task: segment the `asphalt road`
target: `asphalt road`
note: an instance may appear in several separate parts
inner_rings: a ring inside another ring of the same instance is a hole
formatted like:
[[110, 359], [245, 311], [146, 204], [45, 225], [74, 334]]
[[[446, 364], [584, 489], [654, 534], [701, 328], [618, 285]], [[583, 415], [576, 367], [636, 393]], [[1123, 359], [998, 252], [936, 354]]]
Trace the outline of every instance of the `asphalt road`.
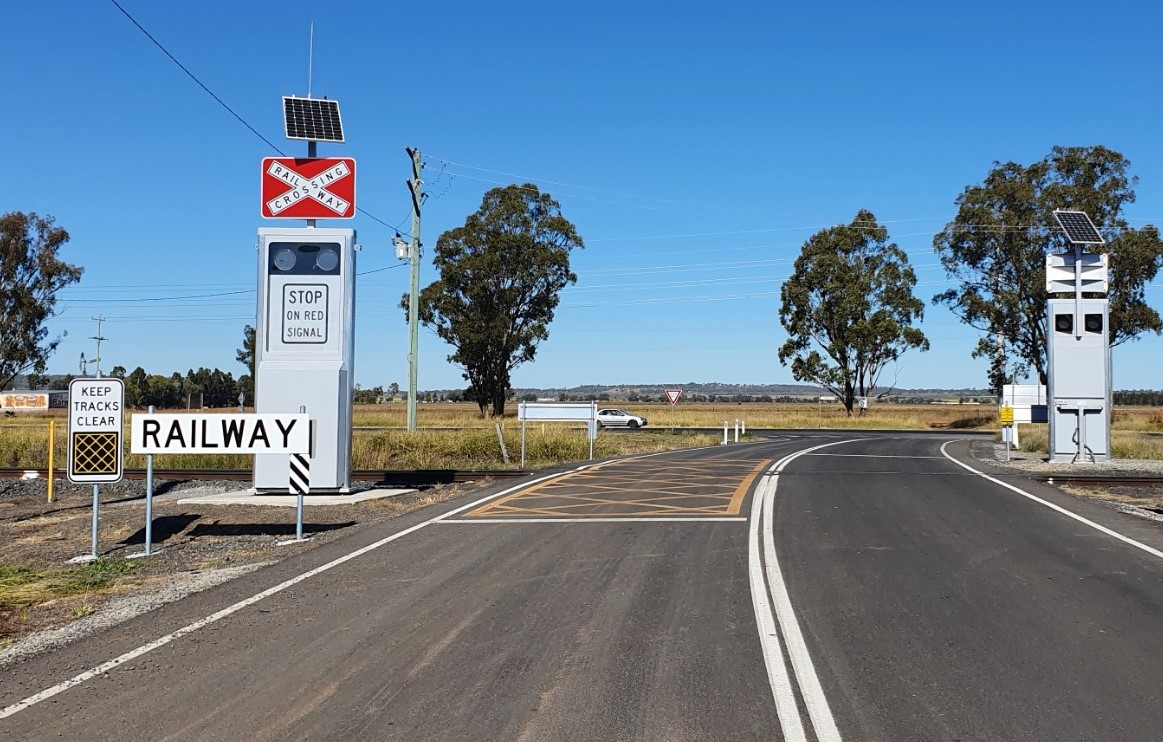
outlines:
[[[1163, 727], [1163, 635], [1163, 550], [1161, 529], [1020, 478], [1002, 477], [1039, 501], [972, 473], [941, 453], [948, 436], [831, 433], [780, 435], [767, 442], [642, 457], [555, 476], [515, 491], [513, 483], [368, 529], [144, 616], [95, 637], [0, 671], [0, 737], [7, 739], [793, 740], [1157, 740]], [[974, 467], [964, 438], [945, 449]], [[1050, 506], [1065, 507], [1094, 525], [1072, 518]], [[1093, 526], [1106, 526], [1136, 543], [1129, 543]]]

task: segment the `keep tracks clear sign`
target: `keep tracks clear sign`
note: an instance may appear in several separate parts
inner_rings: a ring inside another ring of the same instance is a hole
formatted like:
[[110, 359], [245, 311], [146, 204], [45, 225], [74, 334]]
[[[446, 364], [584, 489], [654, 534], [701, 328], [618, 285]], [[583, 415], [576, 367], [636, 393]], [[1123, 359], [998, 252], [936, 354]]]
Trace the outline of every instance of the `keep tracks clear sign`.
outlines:
[[131, 420], [131, 452], [137, 454], [193, 453], [257, 454], [294, 453], [306, 454], [310, 452], [310, 432], [309, 415], [305, 414], [135, 414]]
[[70, 481], [78, 483], [109, 483], [122, 479], [123, 445], [124, 384], [119, 378], [86, 378], [74, 378], [69, 385], [69, 450], [67, 474]]

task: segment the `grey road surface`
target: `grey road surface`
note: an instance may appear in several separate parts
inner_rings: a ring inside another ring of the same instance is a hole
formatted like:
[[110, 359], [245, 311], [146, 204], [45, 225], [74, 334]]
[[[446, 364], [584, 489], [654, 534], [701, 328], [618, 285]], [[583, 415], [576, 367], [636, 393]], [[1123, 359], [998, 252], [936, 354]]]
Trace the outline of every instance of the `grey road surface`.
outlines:
[[[830, 433], [782, 435], [762, 443], [674, 453], [606, 464], [514, 491], [442, 505], [352, 535], [124, 624], [104, 634], [0, 671], [0, 710], [0, 735], [7, 739], [766, 740], [1157, 739], [1162, 728], [1163, 560], [956, 466], [939, 449], [950, 437]], [[1159, 549], [1159, 528], [1012, 477], [1014, 484]], [[777, 479], [764, 474], [785, 455], [830, 443], [784, 463]], [[85, 671], [136, 650], [136, 656], [90, 678]], [[972, 442], [962, 439], [946, 449], [963, 461]], [[783, 588], [794, 619], [789, 626], [777, 598]], [[812, 670], [797, 653], [798, 633]], [[773, 518], [757, 517], [766, 501]]]

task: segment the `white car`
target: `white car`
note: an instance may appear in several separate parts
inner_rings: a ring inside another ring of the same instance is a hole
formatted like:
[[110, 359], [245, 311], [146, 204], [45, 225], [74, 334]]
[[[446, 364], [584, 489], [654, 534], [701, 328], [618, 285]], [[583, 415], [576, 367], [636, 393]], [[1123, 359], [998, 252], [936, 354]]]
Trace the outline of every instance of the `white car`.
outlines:
[[648, 423], [645, 417], [634, 415], [622, 409], [610, 408], [604, 409], [599, 409], [597, 413], [597, 421], [598, 427], [623, 427], [631, 429], [636, 429], [644, 426]]

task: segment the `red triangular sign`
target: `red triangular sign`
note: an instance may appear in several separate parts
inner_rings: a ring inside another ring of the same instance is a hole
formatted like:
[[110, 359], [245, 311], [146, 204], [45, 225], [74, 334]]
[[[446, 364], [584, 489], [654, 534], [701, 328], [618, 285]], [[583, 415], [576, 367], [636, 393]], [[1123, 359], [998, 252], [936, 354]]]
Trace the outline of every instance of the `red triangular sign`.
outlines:
[[677, 389], [666, 389], [665, 392], [667, 398], [672, 406], [676, 404], [681, 396], [683, 390]]

